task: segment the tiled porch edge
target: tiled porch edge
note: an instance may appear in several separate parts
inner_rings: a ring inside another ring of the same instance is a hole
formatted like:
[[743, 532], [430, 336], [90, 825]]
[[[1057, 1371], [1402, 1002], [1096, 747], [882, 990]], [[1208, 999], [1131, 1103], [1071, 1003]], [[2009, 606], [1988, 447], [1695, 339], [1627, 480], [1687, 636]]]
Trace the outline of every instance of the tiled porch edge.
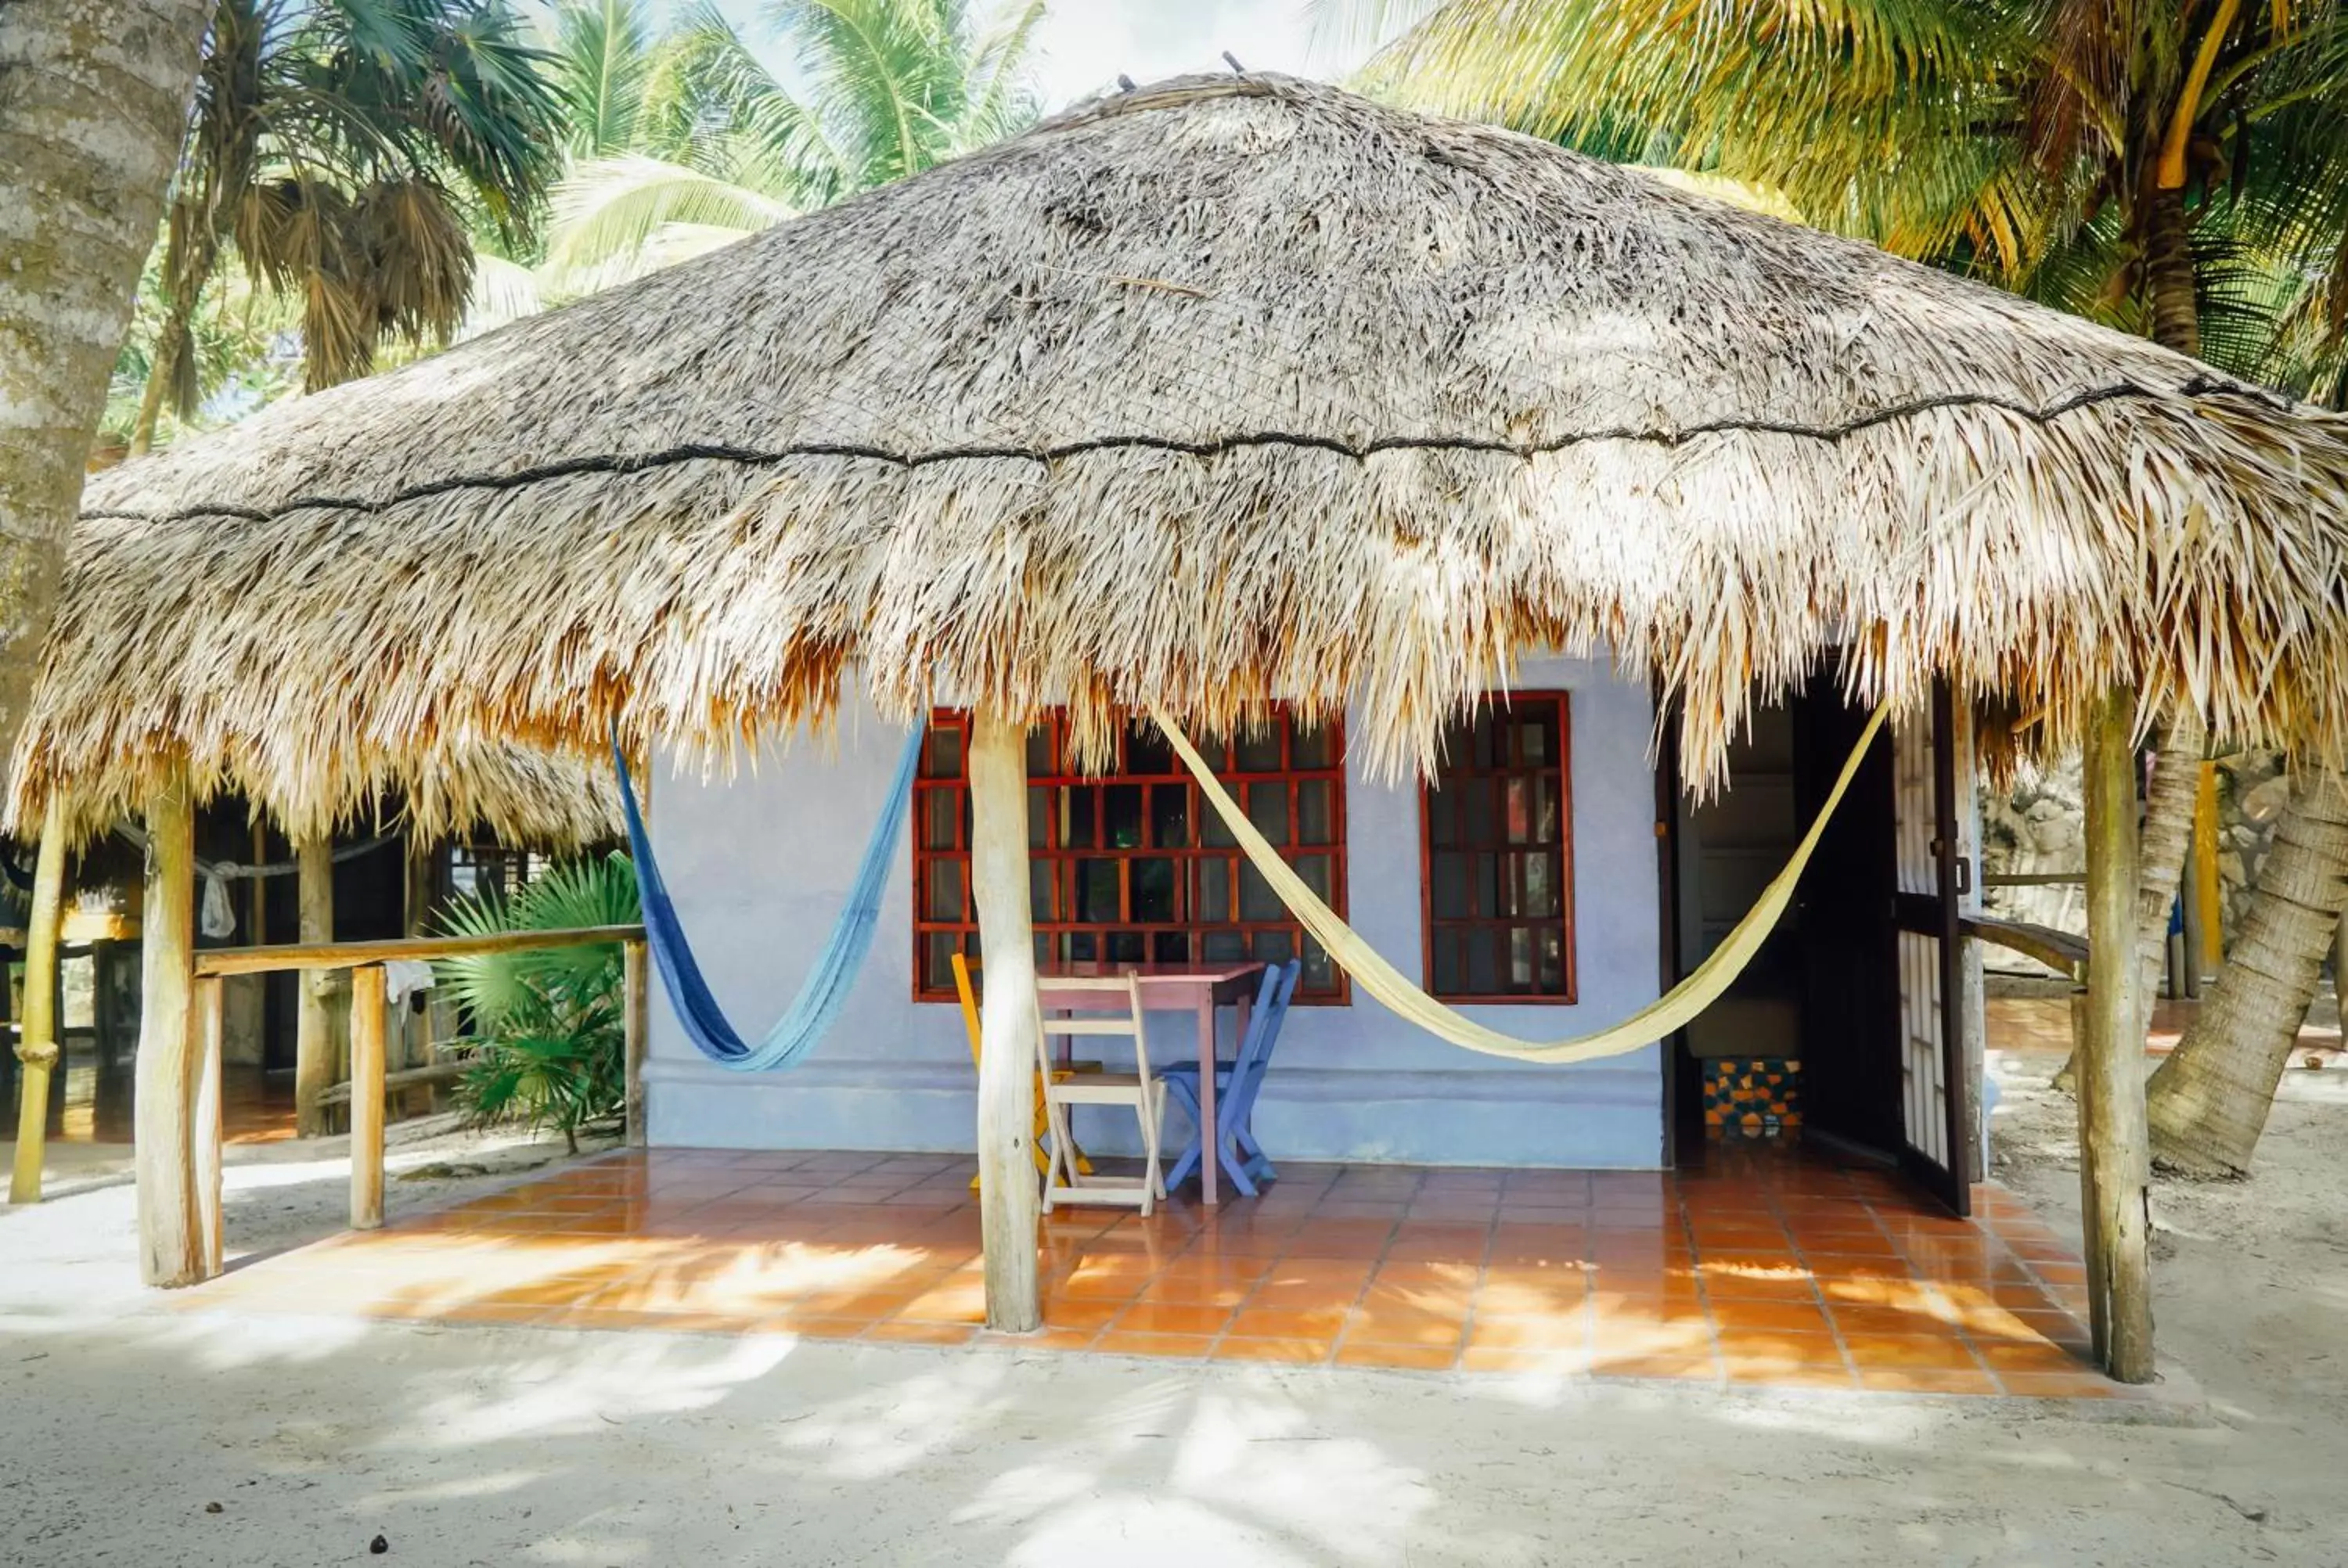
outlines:
[[[1677, 1174], [1291, 1165], [1265, 1197], [1211, 1213], [1181, 1199], [1148, 1219], [1107, 1210], [1063, 1211], [1046, 1221], [1045, 1331], [1015, 1344], [1171, 1358], [1949, 1394], [2106, 1399], [2137, 1397], [2090, 1370], [2080, 1317], [2085, 1274], [2054, 1233], [2006, 1192], [1979, 1188], [1977, 1221], [1931, 1214], [1891, 1175], [1728, 1150], [1710, 1171]], [[185, 1307], [613, 1329], [633, 1327], [941, 1344], [983, 1339], [977, 1225], [965, 1159], [955, 1156], [662, 1151], [613, 1154], [451, 1209], [260, 1261], [180, 1298]]]

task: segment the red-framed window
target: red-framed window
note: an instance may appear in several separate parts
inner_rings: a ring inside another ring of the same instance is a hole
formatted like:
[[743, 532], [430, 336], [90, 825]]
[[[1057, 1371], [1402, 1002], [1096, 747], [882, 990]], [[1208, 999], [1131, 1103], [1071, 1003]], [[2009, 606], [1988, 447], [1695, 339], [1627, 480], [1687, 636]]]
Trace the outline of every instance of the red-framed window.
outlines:
[[[1154, 726], [1131, 726], [1118, 738], [1115, 768], [1101, 774], [1081, 774], [1074, 765], [1063, 723], [1057, 714], [1029, 732], [1027, 750], [1032, 911], [1039, 962], [1205, 962], [1251, 958], [1270, 963], [1302, 958], [1298, 1001], [1344, 1002], [1345, 979], [1262, 880]], [[1232, 740], [1198, 737], [1199, 748], [1256, 826], [1341, 916], [1346, 908], [1344, 744], [1339, 725], [1313, 726], [1276, 709], [1263, 729]], [[916, 1000], [953, 999], [951, 955], [979, 952], [970, 880], [970, 809], [966, 776], [968, 714], [940, 709], [932, 717], [915, 790], [913, 965]]]
[[1445, 735], [1441, 765], [1422, 794], [1423, 919], [1426, 983], [1430, 993], [1452, 1002], [1572, 1002], [1575, 997], [1569, 698], [1562, 692], [1515, 692], [1455, 723]]

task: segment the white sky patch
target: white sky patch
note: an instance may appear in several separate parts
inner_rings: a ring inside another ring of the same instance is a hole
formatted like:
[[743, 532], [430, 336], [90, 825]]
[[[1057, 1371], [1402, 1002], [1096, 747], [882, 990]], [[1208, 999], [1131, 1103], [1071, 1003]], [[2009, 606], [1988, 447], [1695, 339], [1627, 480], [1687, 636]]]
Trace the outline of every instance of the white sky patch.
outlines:
[[1310, 0], [1056, 0], [1035, 35], [1036, 75], [1046, 107], [1055, 109], [1110, 87], [1120, 73], [1141, 84], [1169, 76], [1229, 69], [1220, 56], [1227, 50], [1247, 68], [1307, 76], [1338, 75], [1348, 62], [1329, 62], [1314, 50]]
[[[1172, 76], [1229, 69], [1220, 56], [1227, 50], [1247, 68], [1334, 79], [1344, 74], [1364, 50], [1333, 46], [1317, 47], [1313, 0], [1054, 0], [1033, 41], [1033, 75], [1047, 114], [1112, 87], [1120, 73], [1140, 85]], [[790, 87], [798, 85], [790, 50], [778, 44], [760, 0], [718, 0], [718, 8], [738, 29], [756, 53]], [[987, 0], [974, 0], [974, 13], [983, 15]], [[666, 0], [670, 9], [682, 10], [684, 0]]]

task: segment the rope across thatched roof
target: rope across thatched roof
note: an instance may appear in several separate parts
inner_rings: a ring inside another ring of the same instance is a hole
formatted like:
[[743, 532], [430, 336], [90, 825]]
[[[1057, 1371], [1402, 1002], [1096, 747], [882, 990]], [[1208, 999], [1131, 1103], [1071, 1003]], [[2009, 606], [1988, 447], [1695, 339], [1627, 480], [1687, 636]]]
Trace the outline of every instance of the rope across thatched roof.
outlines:
[[890, 714], [911, 719], [933, 700], [1073, 705], [1091, 730], [1149, 701], [1212, 729], [1268, 699], [1359, 707], [1354, 743], [1391, 767], [1425, 756], [1442, 721], [1530, 648], [1604, 649], [1683, 699], [1685, 762], [1708, 773], [1753, 688], [1797, 680], [1838, 645], [1856, 700], [1914, 702], [1937, 673], [2068, 734], [2087, 695], [2117, 682], [2158, 704], [2181, 694], [2242, 739], [2341, 735], [2348, 711], [2348, 430], [2145, 343], [1507, 132], [1387, 109], [1323, 86], [1253, 77], [1179, 81], [1094, 103], [1004, 145], [381, 377], [278, 406], [233, 430], [92, 480], [77, 584], [45, 697], [33, 782], [243, 746], [247, 766], [322, 797], [443, 733], [592, 745], [608, 725], [725, 753], [742, 736], [827, 714], [850, 669]]

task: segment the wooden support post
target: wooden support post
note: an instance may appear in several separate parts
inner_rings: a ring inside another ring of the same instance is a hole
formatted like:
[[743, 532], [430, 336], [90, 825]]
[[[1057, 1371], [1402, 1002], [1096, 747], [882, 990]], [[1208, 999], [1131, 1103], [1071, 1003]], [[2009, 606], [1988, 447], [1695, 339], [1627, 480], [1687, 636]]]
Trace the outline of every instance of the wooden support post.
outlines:
[[2086, 732], [2082, 766], [2087, 846], [2088, 993], [2078, 1053], [2082, 1207], [2096, 1353], [2107, 1373], [2119, 1382], [2144, 1383], [2155, 1377], [2148, 1255], [2149, 1145], [2145, 1097], [2147, 1012], [2137, 967], [2127, 958], [2135, 952], [2138, 855], [2133, 744], [2134, 692], [2115, 687], [2095, 704]]
[[197, 1063], [191, 1036], [194, 929], [193, 819], [191, 792], [183, 774], [153, 793], [147, 808], [148, 844], [142, 929], [142, 1017], [136, 1061], [135, 1160], [142, 1281], [167, 1287], [195, 1284], [208, 1276], [195, 1185], [193, 1102]]
[[2207, 761], [2199, 764], [2192, 850], [2198, 919], [2201, 941], [2198, 949], [2189, 952], [2189, 960], [2198, 966], [2198, 977], [2213, 977], [2222, 968], [2224, 959], [2223, 886], [2219, 862], [2219, 825], [2216, 764]]
[[62, 804], [54, 792], [47, 804], [36, 861], [26, 945], [22, 1026], [15, 1051], [24, 1069], [20, 1078], [18, 1127], [9, 1195], [11, 1204], [29, 1204], [40, 1201], [50, 1084], [61, 1053], [57, 1032], [57, 953], [66, 855]]
[[202, 977], [194, 981], [194, 1028], [198, 1054], [193, 1132], [193, 1173], [206, 1276], [215, 1276], [222, 1271], [224, 1258], [222, 1204], [222, 1054], [225, 1025], [224, 980], [219, 977]]
[[987, 1327], [999, 1332], [1027, 1333], [1041, 1327], [1037, 1249], [1040, 1192], [1031, 1153], [1040, 1019], [1037, 1008], [1029, 879], [1025, 726], [998, 710], [982, 707], [974, 715], [968, 763], [973, 823], [971, 875], [987, 977], [983, 1003], [977, 1138]]
[[649, 1009], [648, 988], [649, 952], [645, 940], [632, 940], [623, 944], [623, 1050], [625, 1141], [628, 1147], [641, 1148], [646, 1145], [645, 1109], [643, 1071], [648, 1046]]
[[384, 1215], [383, 1194], [386, 1104], [385, 1022], [387, 999], [385, 970], [379, 966], [367, 966], [353, 972], [351, 988], [350, 1220], [354, 1230], [380, 1228]]
[[[297, 981], [297, 1056], [294, 1084], [297, 1135], [304, 1138], [322, 1136], [328, 1131], [325, 1110], [319, 1098], [338, 1081], [342, 1044], [335, 1026], [342, 985], [338, 972], [329, 969], [303, 970]], [[313, 835], [296, 841], [299, 923], [298, 938], [304, 944], [328, 943], [334, 939], [334, 907], [332, 837]]]

